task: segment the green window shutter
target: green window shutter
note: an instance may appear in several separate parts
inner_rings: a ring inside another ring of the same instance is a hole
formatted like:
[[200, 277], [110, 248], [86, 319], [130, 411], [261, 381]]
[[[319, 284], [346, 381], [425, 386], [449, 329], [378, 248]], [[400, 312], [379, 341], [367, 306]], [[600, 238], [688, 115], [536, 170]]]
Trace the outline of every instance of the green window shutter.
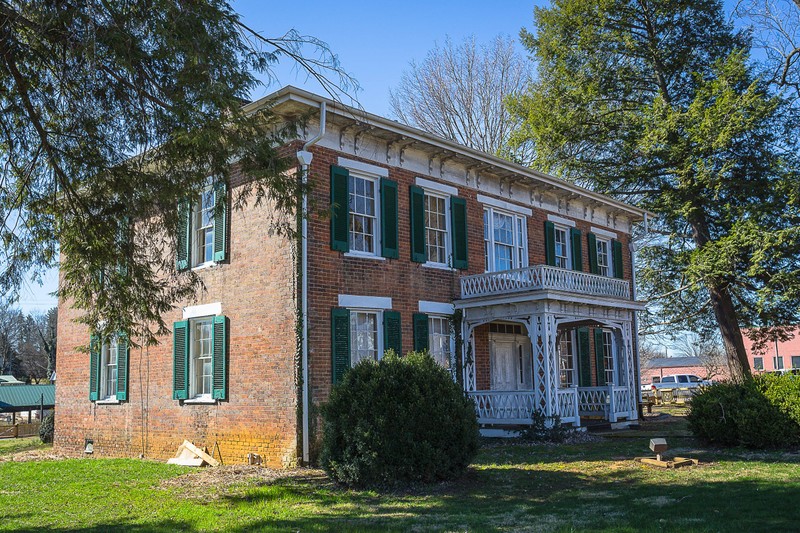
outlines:
[[605, 371], [605, 366], [603, 346], [604, 346], [604, 335], [602, 329], [596, 328], [594, 331], [595, 358], [597, 377], [597, 382], [598, 386], [606, 386]]
[[599, 274], [597, 252], [597, 242], [595, 234], [591, 233], [588, 233], [587, 236], [588, 251], [589, 263], [589, 270], [591, 274]]
[[395, 311], [384, 311], [383, 315], [384, 337], [384, 350], [393, 349], [398, 356], [403, 356], [402, 347], [401, 320], [400, 312]]
[[411, 261], [423, 263], [427, 260], [425, 233], [426, 235], [424, 200], [424, 189], [413, 185], [410, 188], [410, 211], [411, 233]]
[[571, 228], [570, 233], [571, 237], [572, 257], [572, 269], [575, 271], [583, 271], [582, 260], [582, 254], [581, 231], [576, 228]]
[[331, 172], [331, 248], [338, 251], [349, 252], [349, 216], [350, 212], [349, 203], [349, 171], [344, 168], [332, 165]]
[[228, 339], [229, 323], [227, 317], [223, 316], [215, 316], [213, 320], [212, 339], [213, 350], [212, 361], [212, 399], [226, 400], [228, 393], [228, 355], [229, 337]]
[[421, 313], [413, 313], [413, 326], [414, 346], [414, 350], [419, 352], [429, 350], [429, 328], [428, 315]]
[[546, 220], [544, 224], [545, 242], [545, 256], [546, 264], [550, 266], [555, 266], [555, 228], [554, 223]]
[[187, 399], [189, 381], [188, 376], [189, 366], [188, 362], [189, 352], [189, 325], [188, 321], [174, 322], [173, 329], [173, 399]]
[[90, 354], [89, 391], [89, 397], [90, 401], [97, 401], [99, 396], [100, 380], [100, 358], [101, 344], [99, 338], [95, 335], [90, 336]]
[[397, 182], [382, 177], [380, 184], [381, 190], [381, 233], [382, 257], [399, 259], [398, 227], [398, 187]]
[[122, 401], [126, 401], [128, 392], [129, 361], [130, 345], [127, 335], [123, 333], [119, 333], [117, 339], [117, 382], [116, 399]]
[[590, 352], [589, 331], [588, 327], [577, 328], [578, 361], [579, 367], [579, 386], [583, 387], [587, 387], [591, 386], [591, 363]]
[[467, 226], [466, 199], [455, 197], [451, 197], [452, 240], [453, 267], [459, 269], [468, 269], [468, 243]]
[[334, 308], [332, 311], [332, 322], [331, 326], [332, 332], [332, 382], [335, 384], [339, 383], [345, 373], [350, 367], [350, 313], [348, 309], [340, 308]]
[[179, 203], [178, 211], [177, 246], [176, 255], [176, 269], [179, 271], [187, 270], [191, 265], [191, 205], [189, 200]]
[[624, 279], [623, 261], [622, 248], [622, 243], [616, 240], [612, 240], [613, 264], [613, 273], [615, 278]]
[[227, 185], [223, 180], [214, 185], [215, 191], [214, 232], [214, 253], [213, 257], [215, 262], [224, 261], [227, 257], [227, 240], [228, 204]]

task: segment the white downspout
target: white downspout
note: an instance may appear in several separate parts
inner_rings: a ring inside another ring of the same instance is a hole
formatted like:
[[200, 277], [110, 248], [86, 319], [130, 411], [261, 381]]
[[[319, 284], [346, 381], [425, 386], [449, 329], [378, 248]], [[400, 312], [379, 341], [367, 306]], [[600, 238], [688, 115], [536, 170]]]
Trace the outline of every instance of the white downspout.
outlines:
[[[301, 274], [302, 278], [301, 291], [302, 339], [301, 338], [302, 363], [302, 454], [304, 463], [308, 465], [310, 448], [309, 441], [309, 380], [308, 357], [308, 261], [307, 257], [308, 247], [308, 198], [304, 189], [302, 202], [301, 239]], [[303, 145], [302, 150], [298, 151], [296, 155], [301, 165], [302, 178], [304, 186], [308, 181], [308, 169], [314, 155], [307, 149], [321, 140], [326, 130], [326, 102], [322, 101], [320, 105], [320, 129], [318, 134]]]

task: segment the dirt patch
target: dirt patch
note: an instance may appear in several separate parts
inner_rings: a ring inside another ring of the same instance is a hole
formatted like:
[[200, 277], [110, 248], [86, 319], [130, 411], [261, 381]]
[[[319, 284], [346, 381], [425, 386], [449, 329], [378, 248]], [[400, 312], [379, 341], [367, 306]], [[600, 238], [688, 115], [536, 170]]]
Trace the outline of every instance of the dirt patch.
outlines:
[[202, 499], [207, 500], [212, 493], [218, 498], [231, 493], [237, 488], [242, 488], [267, 485], [283, 479], [311, 479], [326, 480], [327, 477], [322, 470], [303, 468], [281, 470], [249, 465], [222, 465], [224, 466], [203, 468], [180, 476], [164, 480], [160, 484], [161, 489], [178, 489], [181, 497], [189, 499]]
[[5, 456], [0, 456], [0, 463], [5, 462], [17, 462], [40, 461], [50, 461], [67, 459], [71, 457], [61, 454], [54, 453], [51, 449], [46, 449], [44, 450], [28, 450], [19, 452]]

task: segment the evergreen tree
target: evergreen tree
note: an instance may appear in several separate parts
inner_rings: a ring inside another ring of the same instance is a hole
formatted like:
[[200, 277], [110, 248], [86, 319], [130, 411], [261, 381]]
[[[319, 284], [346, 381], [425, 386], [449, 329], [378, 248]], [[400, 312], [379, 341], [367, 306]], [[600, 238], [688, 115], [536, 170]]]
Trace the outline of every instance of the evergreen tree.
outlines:
[[126, 331], [133, 342], [152, 342], [167, 330], [161, 316], [176, 302], [189, 296], [200, 286], [196, 275], [175, 273], [174, 264], [179, 202], [198, 194], [209, 182], [227, 181], [234, 172], [231, 161], [251, 180], [232, 201], [236, 207], [249, 199], [268, 202], [274, 213], [274, 230], [292, 231], [285, 222], [296, 211], [299, 183], [283, 171], [290, 165], [275, 149], [292, 131], [278, 127], [268, 108], [249, 114], [241, 107], [257, 84], [257, 76], [272, 77], [271, 68], [281, 56], [297, 62], [330, 92], [341, 94], [352, 80], [340, 70], [336, 58], [323, 42], [293, 32], [272, 40], [246, 27], [225, 0], [79, 0], [72, 2], [44, 0], [0, 0], [0, 237], [5, 252], [0, 257], [0, 293], [13, 295], [30, 271], [35, 279], [60, 261], [60, 298], [86, 311], [81, 319], [97, 331]]
[[650, 327], [656, 323], [673, 330], [683, 327], [703, 332], [718, 327], [734, 377], [749, 377], [749, 368], [739, 326], [764, 326], [762, 338], [785, 333], [783, 326], [800, 322], [800, 199], [794, 141], [798, 129], [788, 121], [784, 101], [769, 93], [766, 84], [754, 78], [749, 62], [747, 37], [727, 24], [721, 3], [714, 0], [599, 0], [554, 0], [552, 7], [535, 9], [535, 34], [522, 30], [523, 41], [538, 62], [538, 77], [511, 106], [526, 122], [515, 134], [516, 142], [535, 142], [538, 166], [657, 213], [649, 240], [639, 255], [643, 298], [651, 300]]

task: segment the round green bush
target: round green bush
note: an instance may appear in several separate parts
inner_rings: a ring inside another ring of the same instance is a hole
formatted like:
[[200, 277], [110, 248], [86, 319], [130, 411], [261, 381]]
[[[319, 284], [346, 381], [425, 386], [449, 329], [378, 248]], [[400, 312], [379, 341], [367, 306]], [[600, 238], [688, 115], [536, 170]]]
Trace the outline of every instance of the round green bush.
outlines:
[[792, 447], [800, 441], [800, 395], [791, 395], [799, 383], [788, 383], [787, 380], [794, 380], [793, 376], [760, 376], [740, 384], [720, 383], [704, 389], [693, 397], [688, 416], [689, 427], [696, 436], [707, 443], [723, 446], [744, 446], [757, 449]]
[[44, 417], [40, 426], [39, 435], [41, 442], [46, 443], [52, 443], [54, 434], [54, 411], [51, 411], [48, 415]]
[[462, 474], [471, 462], [478, 448], [478, 426], [473, 402], [467, 398], [448, 372], [440, 366], [426, 353], [411, 353], [402, 358], [388, 350], [380, 362], [363, 361], [346, 373], [341, 383], [333, 387], [328, 403], [323, 408], [324, 431], [321, 464], [334, 480], [352, 486], [388, 486], [413, 482], [430, 482], [452, 479]]

